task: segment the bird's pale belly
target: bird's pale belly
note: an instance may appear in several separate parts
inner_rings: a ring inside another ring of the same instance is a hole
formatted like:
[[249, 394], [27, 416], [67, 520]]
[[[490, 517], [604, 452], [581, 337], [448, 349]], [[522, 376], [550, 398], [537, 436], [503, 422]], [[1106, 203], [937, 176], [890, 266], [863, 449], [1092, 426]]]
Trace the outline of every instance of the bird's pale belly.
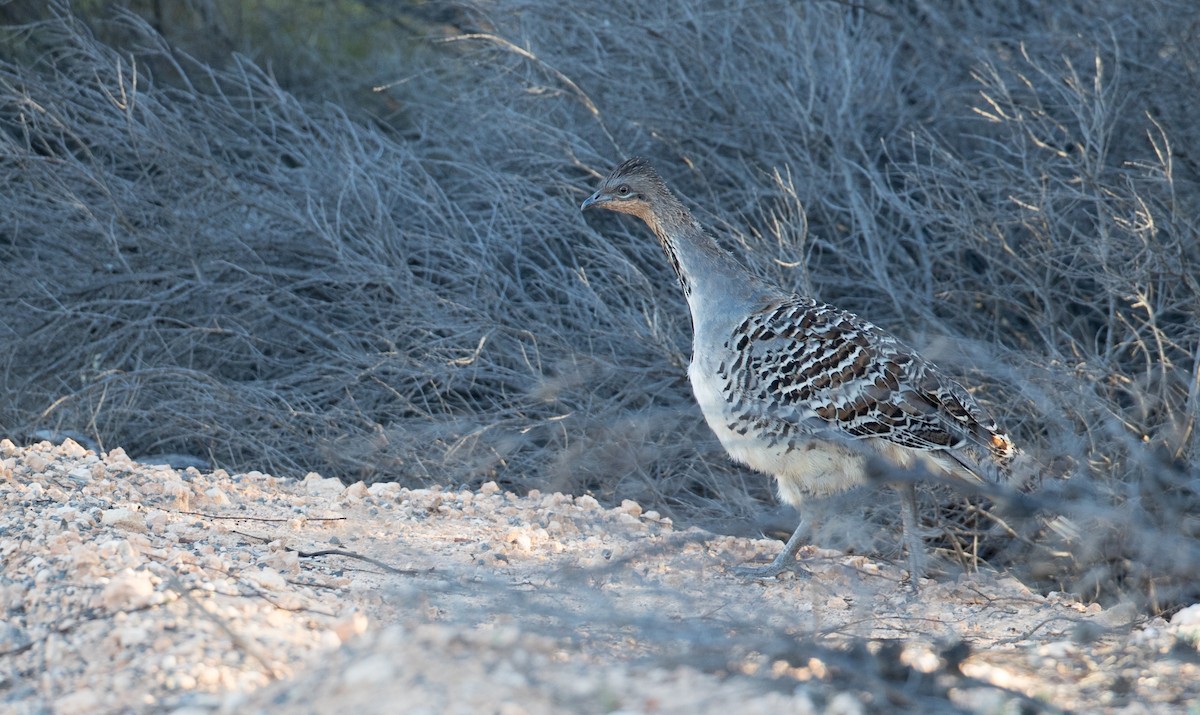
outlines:
[[862, 451], [846, 445], [797, 434], [785, 436], [765, 432], [734, 411], [723, 395], [717, 380], [697, 369], [694, 362], [689, 371], [694, 393], [708, 424], [732, 459], [776, 478], [780, 500], [797, 507], [807, 496], [825, 496], [847, 490], [864, 483], [866, 458]]

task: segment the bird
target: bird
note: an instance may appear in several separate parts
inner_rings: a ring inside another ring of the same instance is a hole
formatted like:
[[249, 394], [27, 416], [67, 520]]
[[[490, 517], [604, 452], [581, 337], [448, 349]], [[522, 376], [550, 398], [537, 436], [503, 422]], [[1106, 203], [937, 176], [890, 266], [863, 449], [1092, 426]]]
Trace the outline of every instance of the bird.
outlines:
[[[750, 271], [706, 230], [647, 160], [636, 156], [621, 163], [581, 205], [581, 211], [600, 208], [641, 218], [658, 240], [687, 300], [694, 337], [688, 379], [705, 420], [731, 459], [775, 478], [779, 500], [796, 508], [802, 519], [778, 556], [767, 566], [745, 565], [734, 570], [741, 575], [769, 579], [788, 569], [806, 577], [812, 573], [795, 562], [805, 533], [804, 506], [807, 500], [829, 497], [864, 484], [885, 472], [935, 475], [970, 484], [1007, 483], [1020, 449], [964, 387], [890, 333], [853, 313], [788, 290]], [[897, 480], [904, 545], [908, 555], [908, 580], [915, 585], [925, 570], [924, 542], [918, 527], [914, 479]]]

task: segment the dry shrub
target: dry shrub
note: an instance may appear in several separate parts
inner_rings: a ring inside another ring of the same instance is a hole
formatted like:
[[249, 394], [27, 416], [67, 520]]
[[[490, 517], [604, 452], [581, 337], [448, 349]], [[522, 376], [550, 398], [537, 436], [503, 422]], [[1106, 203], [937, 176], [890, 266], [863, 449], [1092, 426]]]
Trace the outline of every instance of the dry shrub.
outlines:
[[842, 3], [613, 3], [573, 9], [539, 1], [494, 3], [474, 11], [473, 27], [388, 90], [403, 126], [366, 116], [367, 98], [334, 104], [299, 99], [246, 59], [219, 70], [174, 50], [134, 16], [118, 16], [122, 47], [102, 43], [69, 14], [22, 30], [20, 60], [0, 64], [0, 126], [3, 373], [11, 398], [0, 410], [4, 431], [73, 430], [134, 453], [185, 452], [224, 466], [296, 474], [312, 469], [347, 479], [476, 484], [494, 478], [515, 489], [593, 490], [604, 499], [633, 498], [684, 521], [746, 523], [770, 485], [728, 464], [698, 417], [683, 376], [689, 343], [685, 307], [656, 245], [628, 221], [579, 215], [577, 204], [602, 173], [629, 153], [647, 154], [730, 247], [758, 271], [869, 316], [963, 378], [1043, 463], [1072, 466], [1042, 484], [1040, 505], [1057, 518], [1032, 553], [1007, 552], [1027, 576], [1108, 599], [1148, 596], [1158, 608], [1196, 598], [1196, 420], [1200, 383], [1196, 162], [1182, 148], [1200, 141], [1183, 96], [1197, 96], [1195, 21], [1187, 3], [1152, 2], [1127, 16], [1123, 3], [887, 3], [877, 9]]

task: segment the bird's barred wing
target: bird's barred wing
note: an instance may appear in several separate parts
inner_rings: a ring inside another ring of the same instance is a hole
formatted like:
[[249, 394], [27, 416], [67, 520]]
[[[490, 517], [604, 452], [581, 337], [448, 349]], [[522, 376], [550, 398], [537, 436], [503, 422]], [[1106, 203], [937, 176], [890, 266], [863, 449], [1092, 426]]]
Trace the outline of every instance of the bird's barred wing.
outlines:
[[1013, 445], [975, 400], [960, 386], [886, 332], [852, 314], [806, 298], [794, 297], [774, 303], [747, 318], [734, 332], [726, 353], [732, 357], [722, 368], [730, 399], [748, 412], [785, 420], [806, 433], [828, 431], [832, 437], [878, 438], [920, 451], [945, 452], [959, 460], [961, 452], [977, 452], [988, 461], [1002, 467], [1012, 458]]

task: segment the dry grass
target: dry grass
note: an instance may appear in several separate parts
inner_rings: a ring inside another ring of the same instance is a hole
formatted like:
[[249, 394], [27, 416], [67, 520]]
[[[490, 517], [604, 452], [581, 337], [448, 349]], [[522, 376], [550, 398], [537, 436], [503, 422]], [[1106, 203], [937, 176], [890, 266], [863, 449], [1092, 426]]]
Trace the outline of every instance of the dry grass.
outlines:
[[615, 161], [634, 152], [649, 155], [700, 214], [756, 270], [871, 317], [967, 380], [1027, 447], [1045, 461], [1073, 465], [1066, 479], [1047, 480], [1039, 494], [1083, 536], [1045, 535], [1032, 575], [1109, 600], [1132, 595], [1158, 608], [1197, 598], [1196, 420], [1200, 395], [1198, 168], [1187, 149], [1200, 141], [1187, 99], [1200, 91], [1191, 4], [1158, 0], [1126, 16], [1123, 3], [882, 4], [877, 11], [835, 2], [756, 4], [729, 0], [652, 6], [624, 1], [581, 10], [540, 2], [489, 4], [455, 42], [439, 42], [428, 66], [400, 68], [385, 98], [396, 114], [370, 116], [379, 99], [309, 86], [302, 100], [248, 60], [230, 57], [218, 68], [172, 49], [141, 20], [119, 15], [103, 42], [68, 14], [10, 35], [0, 72], [0, 324], [5, 434], [68, 429], [135, 454], [192, 453], [221, 466], [411, 483], [484, 481], [634, 499], [686, 522], [747, 524], [769, 485], [729, 465], [699, 419], [683, 376], [689, 343], [686, 311], [656, 245], [633, 223], [579, 215], [578, 200]]

